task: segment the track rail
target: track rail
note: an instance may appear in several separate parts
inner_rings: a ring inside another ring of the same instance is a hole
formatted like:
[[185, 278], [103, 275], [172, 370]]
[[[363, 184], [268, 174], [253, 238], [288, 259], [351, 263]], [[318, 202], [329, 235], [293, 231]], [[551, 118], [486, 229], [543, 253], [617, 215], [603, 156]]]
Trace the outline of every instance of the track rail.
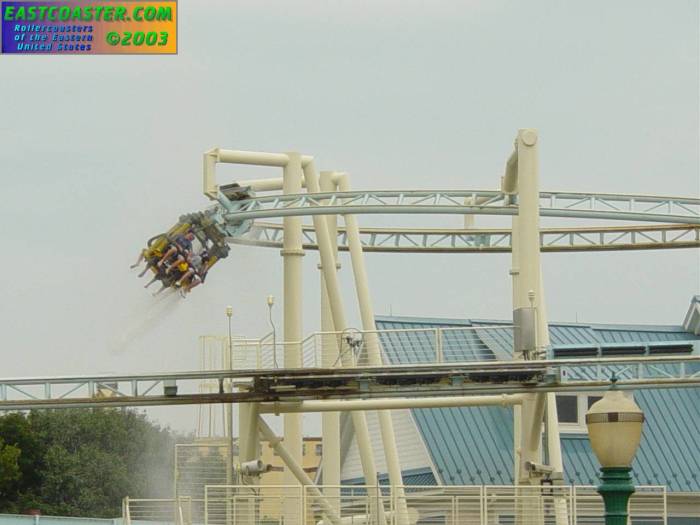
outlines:
[[[338, 214], [433, 214], [517, 215], [518, 211], [515, 196], [498, 191], [470, 190], [455, 191], [451, 190], [394, 190], [390, 191], [359, 191], [266, 196], [247, 199], [238, 209], [225, 214], [227, 220], [238, 222], [276, 217], [303, 216]], [[617, 220], [700, 225], [700, 199], [691, 198], [639, 195], [558, 192], [540, 192], [540, 215], [544, 217], [554, 217]]]
[[[648, 250], [679, 248], [700, 248], [700, 225], [665, 224], [665, 225], [541, 229], [541, 251], [548, 252]], [[360, 233], [364, 251], [369, 252], [400, 253], [502, 253], [511, 251], [511, 231], [507, 229], [475, 229], [363, 228]], [[277, 223], [256, 221], [248, 232], [227, 239], [232, 244], [282, 248], [283, 238], [283, 226]], [[307, 250], [318, 250], [315, 229], [310, 225], [303, 225], [303, 247]], [[338, 250], [348, 251], [347, 234], [342, 226], [338, 231]]]
[[[655, 356], [585, 359], [568, 359], [525, 361], [499, 361], [347, 368], [343, 369], [311, 368], [298, 369], [201, 371], [138, 375], [113, 375], [0, 379], [0, 410], [20, 410], [48, 408], [141, 406], [217, 403], [296, 401], [311, 399], [359, 399], [397, 397], [502, 394], [518, 393], [603, 390], [609, 388], [611, 375], [618, 377], [617, 386], [622, 389], [700, 387], [700, 356]], [[198, 393], [201, 380], [218, 386], [213, 393]], [[244, 391], [228, 393], [233, 382]]]

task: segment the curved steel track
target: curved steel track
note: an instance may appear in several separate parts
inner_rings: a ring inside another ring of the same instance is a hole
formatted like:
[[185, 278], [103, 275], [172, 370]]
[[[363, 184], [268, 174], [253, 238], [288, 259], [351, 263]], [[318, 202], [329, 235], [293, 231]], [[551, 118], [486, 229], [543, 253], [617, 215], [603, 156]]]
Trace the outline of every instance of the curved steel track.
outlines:
[[[541, 252], [644, 250], [700, 247], [700, 225], [675, 225], [633, 226], [584, 228], [558, 228], [541, 230]], [[471, 229], [362, 228], [360, 233], [364, 251], [369, 252], [400, 253], [502, 253], [511, 251], [511, 231], [506, 229]], [[282, 248], [283, 231], [282, 224], [256, 221], [248, 232], [228, 239], [232, 244]], [[312, 225], [303, 225], [303, 247], [307, 250], [318, 250], [315, 231]], [[348, 251], [347, 234], [342, 226], [338, 232], [337, 242], [339, 251]]]
[[[658, 224], [599, 227], [554, 228], [541, 230], [541, 249], [545, 252], [636, 250], [700, 247], [700, 199], [661, 196], [559, 192], [541, 192], [540, 197], [540, 216], [547, 217], [626, 221]], [[230, 243], [270, 247], [282, 247], [283, 233], [281, 224], [261, 221], [260, 219], [337, 214], [396, 214], [517, 215], [518, 209], [513, 196], [502, 192], [475, 190], [449, 191], [436, 190], [398, 191], [363, 191], [269, 196], [249, 199], [241, 203], [239, 209], [225, 213], [225, 221], [234, 223], [255, 220], [247, 231], [229, 237]], [[511, 232], [506, 229], [394, 228], [363, 228], [360, 235], [366, 252], [451, 253], [510, 252]], [[304, 248], [318, 249], [313, 227], [304, 225]], [[347, 250], [347, 235], [341, 227], [338, 233], [339, 250]]]

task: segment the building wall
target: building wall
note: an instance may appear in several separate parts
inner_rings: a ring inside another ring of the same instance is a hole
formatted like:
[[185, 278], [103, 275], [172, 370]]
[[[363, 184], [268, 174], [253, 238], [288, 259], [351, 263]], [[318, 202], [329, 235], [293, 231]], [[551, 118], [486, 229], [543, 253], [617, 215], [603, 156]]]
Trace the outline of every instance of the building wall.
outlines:
[[[284, 464], [281, 458], [275, 454], [271, 446], [266, 442], [261, 443], [261, 458], [263, 462], [272, 466], [272, 470], [261, 476], [260, 485], [261, 485], [260, 494], [264, 499], [259, 511], [262, 519], [268, 518], [273, 519], [279, 518], [284, 507], [284, 502], [278, 489], [270, 488], [266, 490], [264, 486], [284, 485]], [[304, 437], [303, 442], [303, 451], [302, 466], [310, 478], [314, 479], [320, 465], [322, 457], [322, 437]], [[299, 493], [296, 488], [282, 491], [287, 498], [294, 498]]]
[[[395, 410], [391, 412], [393, 421], [398, 452], [402, 470], [406, 471], [428, 467], [432, 469], [432, 462], [423, 442], [417, 432], [409, 410]], [[367, 419], [374, 456], [378, 473], [386, 473], [387, 469], [378, 421], [377, 412], [366, 412]], [[363, 474], [357, 442], [353, 439], [343, 463], [341, 471], [341, 480], [349, 480], [363, 478]]]

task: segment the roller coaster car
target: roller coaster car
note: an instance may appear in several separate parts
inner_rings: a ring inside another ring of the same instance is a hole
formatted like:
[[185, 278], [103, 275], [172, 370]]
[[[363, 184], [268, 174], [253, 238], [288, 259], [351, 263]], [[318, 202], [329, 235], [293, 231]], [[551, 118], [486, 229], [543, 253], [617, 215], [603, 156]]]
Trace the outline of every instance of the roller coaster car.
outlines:
[[[141, 277], [150, 270], [154, 276], [146, 287], [156, 281], [160, 281], [162, 287], [155, 293], [160, 293], [168, 288], [180, 289], [183, 294], [204, 281], [209, 270], [219, 260], [228, 256], [229, 250], [224, 232], [220, 230], [216, 222], [206, 213], [195, 213], [180, 217], [179, 222], [165, 233], [157, 235], [147, 241], [147, 247], [143, 250], [139, 261], [144, 260], [147, 266], [140, 275]], [[190, 234], [201, 243], [201, 249], [188, 248], [188, 243], [184, 241]], [[190, 256], [202, 256], [201, 266], [195, 268], [190, 266]]]

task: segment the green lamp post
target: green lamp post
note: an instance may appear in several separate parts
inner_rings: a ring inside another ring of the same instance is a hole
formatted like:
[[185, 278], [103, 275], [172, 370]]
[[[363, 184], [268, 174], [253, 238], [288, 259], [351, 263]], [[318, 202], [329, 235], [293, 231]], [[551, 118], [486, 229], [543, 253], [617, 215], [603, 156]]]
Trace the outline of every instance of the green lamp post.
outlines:
[[602, 481], [597, 490], [604, 500], [606, 525], [628, 525], [628, 504], [630, 496], [635, 492], [631, 477], [631, 464], [640, 443], [644, 418], [644, 414], [631, 397], [616, 389], [613, 383], [613, 388], [606, 393], [603, 398], [592, 405], [586, 415], [586, 420], [591, 446], [601, 465]]

